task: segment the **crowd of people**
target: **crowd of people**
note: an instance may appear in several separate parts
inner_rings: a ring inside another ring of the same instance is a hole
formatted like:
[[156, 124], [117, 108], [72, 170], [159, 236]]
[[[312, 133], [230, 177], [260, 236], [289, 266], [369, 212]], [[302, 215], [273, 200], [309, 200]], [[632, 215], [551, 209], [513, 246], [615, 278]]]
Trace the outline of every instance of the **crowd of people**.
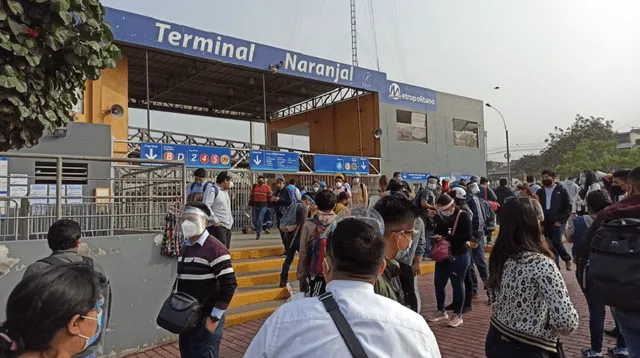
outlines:
[[[493, 190], [488, 179], [475, 176], [451, 182], [431, 176], [418, 188], [401, 179], [400, 173], [380, 177], [376, 196], [356, 176], [350, 183], [339, 173], [331, 185], [315, 180], [309, 188], [277, 178], [274, 192], [261, 175], [252, 189], [250, 199], [256, 240], [275, 223], [285, 249], [280, 286], [287, 286], [290, 267], [299, 253], [296, 278], [305, 297], [281, 306], [262, 326], [246, 352], [246, 357], [349, 356], [358, 357], [441, 357], [438, 344], [428, 324], [445, 324], [453, 328], [464, 325], [463, 316], [472, 309], [473, 298], [484, 288], [492, 313], [485, 344], [487, 358], [563, 356], [561, 336], [571, 334], [578, 327], [578, 317], [560, 270], [560, 260], [566, 270], [574, 270], [589, 307], [590, 346], [581, 351], [584, 357], [602, 357], [605, 311], [609, 305], [616, 323], [617, 344], [606, 351], [613, 357], [640, 357], [640, 280], [634, 268], [640, 268], [640, 183], [640, 167], [604, 175], [585, 170], [579, 181], [560, 181], [552, 170], [541, 171], [539, 185], [532, 176], [514, 186], [503, 178]], [[96, 262], [79, 254], [80, 226], [72, 220], [60, 220], [50, 228], [48, 238], [51, 255], [29, 266], [8, 299], [5, 322], [0, 325], [0, 357], [92, 357], [103, 353], [102, 346], [111, 311], [112, 301], [109, 278]], [[206, 181], [206, 172], [197, 169], [194, 182], [187, 187], [188, 201], [179, 217], [180, 229], [185, 240], [178, 259], [178, 275], [172, 292], [159, 314], [158, 325], [179, 334], [181, 357], [218, 357], [226, 310], [238, 286], [229, 252], [233, 220], [230, 203], [233, 178], [228, 172], [220, 172], [214, 184]], [[417, 282], [423, 257], [435, 261], [433, 289], [437, 309], [423, 318]], [[499, 223], [499, 230], [488, 264], [483, 250]], [[446, 288], [450, 282], [453, 296], [448, 305]], [[574, 246], [568, 251], [562, 238]]]

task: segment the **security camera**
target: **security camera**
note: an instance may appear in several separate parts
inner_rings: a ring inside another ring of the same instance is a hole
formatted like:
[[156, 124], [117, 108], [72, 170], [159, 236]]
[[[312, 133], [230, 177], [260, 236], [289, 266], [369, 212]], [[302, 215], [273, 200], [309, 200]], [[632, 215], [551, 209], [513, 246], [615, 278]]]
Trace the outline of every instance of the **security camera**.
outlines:
[[275, 67], [277, 66], [272, 64], [270, 65], [269, 66], [269, 71], [274, 74], [278, 73], [278, 67]]

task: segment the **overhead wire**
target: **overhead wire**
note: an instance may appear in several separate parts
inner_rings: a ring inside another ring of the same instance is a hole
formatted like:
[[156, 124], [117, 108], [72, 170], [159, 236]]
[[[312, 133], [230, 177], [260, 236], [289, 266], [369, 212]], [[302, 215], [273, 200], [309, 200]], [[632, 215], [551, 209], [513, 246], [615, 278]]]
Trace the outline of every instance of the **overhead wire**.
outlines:
[[339, 47], [350, 35], [350, 30], [337, 44], [334, 48], [327, 56], [328, 57], [330, 57]]
[[324, 8], [327, 2], [327, 0], [323, 0], [318, 11], [307, 36], [306, 37], [304, 42], [302, 43], [304, 44], [308, 43], [311, 38], [313, 34], [313, 30], [314, 30], [316, 26]]
[[369, 0], [368, 5], [369, 10], [370, 26], [372, 41], [373, 46], [374, 58], [376, 62], [376, 69], [380, 72], [379, 53], [378, 51], [377, 36], [375, 20], [373, 4], [373, 0]]
[[399, 27], [397, 23], [397, 14], [394, 0], [389, 0], [389, 3], [391, 11], [391, 16], [392, 24], [400, 59], [402, 74], [403, 72], [403, 80], [407, 82], [407, 72], [406, 65], [404, 59], [404, 52], [403, 47], [404, 47], [399, 35]]

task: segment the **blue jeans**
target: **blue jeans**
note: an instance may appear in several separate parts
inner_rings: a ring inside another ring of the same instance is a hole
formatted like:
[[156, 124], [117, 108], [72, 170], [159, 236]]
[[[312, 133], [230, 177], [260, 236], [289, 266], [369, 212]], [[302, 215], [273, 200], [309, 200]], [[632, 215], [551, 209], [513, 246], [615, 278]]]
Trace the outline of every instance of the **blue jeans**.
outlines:
[[437, 304], [437, 309], [443, 312], [445, 311], [446, 286], [450, 279], [453, 291], [453, 303], [454, 313], [461, 316], [465, 300], [465, 288], [464, 281], [471, 262], [471, 255], [466, 253], [458, 256], [453, 256], [449, 259], [435, 264], [434, 282]]
[[430, 238], [433, 234], [433, 232], [427, 229], [425, 229], [426, 244], [425, 251], [423, 255], [423, 258], [430, 258], [432, 246], [432, 242]]
[[179, 346], [181, 358], [218, 358], [220, 345], [222, 338], [225, 319], [224, 314], [222, 318], [218, 323], [218, 325], [212, 335], [206, 328], [205, 323], [206, 318], [202, 320], [198, 326], [193, 330], [179, 335]]
[[267, 211], [267, 207], [253, 207], [252, 212], [252, 221], [254, 229], [256, 233], [256, 237], [259, 238], [261, 237], [265, 215]]
[[551, 226], [545, 228], [545, 236], [549, 243], [551, 248], [555, 251], [556, 255], [556, 264], [558, 264], [560, 258], [563, 261], [571, 261], [571, 257], [567, 250], [562, 242], [562, 238], [564, 230], [565, 225], [557, 227], [551, 223]]
[[640, 311], [629, 311], [616, 308], [612, 308], [613, 316], [626, 343], [629, 351], [629, 358], [636, 358], [640, 357]]
[[[589, 323], [591, 347], [594, 351], [599, 352], [602, 350], [603, 343], [604, 325], [606, 312], [605, 305], [595, 298], [594, 295], [590, 295], [588, 289], [584, 289], [584, 273], [585, 265], [584, 261], [579, 261], [579, 262], [576, 268], [576, 277], [586, 299], [588, 305], [589, 315]], [[618, 348], [626, 348], [626, 343], [622, 334], [619, 334], [617, 339], [616, 346]]]
[[264, 216], [263, 225], [263, 229], [268, 229], [272, 228], [273, 224], [273, 216], [274, 216], [272, 208], [267, 208], [267, 209]]
[[486, 260], [484, 255], [485, 239], [481, 238], [478, 243], [478, 247], [471, 250], [472, 260], [470, 267], [471, 276], [473, 283], [473, 295], [478, 295], [478, 282], [475, 267], [477, 267], [478, 272], [483, 283], [488, 280], [488, 268]]
[[290, 267], [295, 257], [296, 252], [299, 252], [300, 242], [300, 238], [298, 234], [293, 240], [293, 242], [290, 241], [291, 237], [295, 235], [298, 231], [297, 230], [289, 233], [285, 233], [285, 236], [288, 246], [286, 246], [286, 256], [284, 260], [280, 277], [282, 282], [288, 281]]

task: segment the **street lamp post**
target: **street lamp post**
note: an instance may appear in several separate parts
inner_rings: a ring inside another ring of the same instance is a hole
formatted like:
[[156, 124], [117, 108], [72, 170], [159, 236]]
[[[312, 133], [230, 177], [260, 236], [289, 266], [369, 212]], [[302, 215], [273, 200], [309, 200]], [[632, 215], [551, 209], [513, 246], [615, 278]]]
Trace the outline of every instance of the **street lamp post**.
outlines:
[[507, 163], [508, 175], [509, 185], [511, 186], [512, 182], [510, 158], [512, 156], [510, 155], [509, 136], [507, 126], [504, 117], [500, 111], [489, 103], [486, 103], [486, 106], [495, 110], [501, 117], [504, 125], [506, 141], [506, 151], [505, 158], [507, 159]]

